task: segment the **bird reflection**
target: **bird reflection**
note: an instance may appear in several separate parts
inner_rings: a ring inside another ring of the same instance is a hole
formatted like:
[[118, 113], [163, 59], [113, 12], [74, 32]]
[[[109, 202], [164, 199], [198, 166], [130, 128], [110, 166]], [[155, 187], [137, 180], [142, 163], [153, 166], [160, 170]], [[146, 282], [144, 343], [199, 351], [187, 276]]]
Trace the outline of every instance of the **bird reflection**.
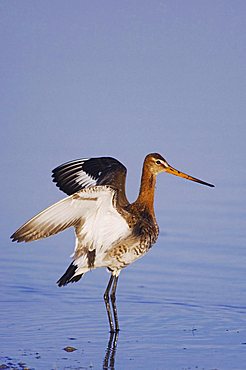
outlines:
[[115, 359], [117, 344], [119, 334], [118, 330], [117, 332], [110, 332], [110, 335], [108, 343], [106, 350], [106, 352], [103, 363], [103, 369], [106, 369], [115, 370]]

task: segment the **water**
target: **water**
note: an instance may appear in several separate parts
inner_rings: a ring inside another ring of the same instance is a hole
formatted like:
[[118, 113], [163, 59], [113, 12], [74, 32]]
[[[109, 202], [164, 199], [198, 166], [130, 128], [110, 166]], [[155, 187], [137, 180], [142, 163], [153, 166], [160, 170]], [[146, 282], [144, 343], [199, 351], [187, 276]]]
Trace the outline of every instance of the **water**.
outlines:
[[[56, 237], [27, 245], [6, 243], [1, 261], [1, 342], [0, 363], [9, 367], [19, 369], [26, 367], [32, 369], [98, 369], [102, 368], [121, 369], [244, 369], [246, 361], [246, 300], [245, 277], [246, 255], [244, 244], [245, 236], [245, 212], [242, 205], [236, 196], [225, 202], [221, 201], [191, 204], [185, 204], [157, 212], [161, 233], [157, 243], [152, 249], [149, 254], [122, 272], [119, 281], [117, 299], [119, 317], [121, 329], [118, 338], [110, 338], [106, 314], [102, 296], [109, 277], [108, 273], [100, 269], [86, 275], [79, 283], [59, 289], [54, 282], [62, 275], [68, 264], [73, 242], [73, 233], [69, 230]], [[67, 352], [63, 349], [69, 346], [75, 348], [74, 352]]]
[[[2, 39], [1, 70], [1, 143], [0, 254], [0, 364], [13, 368], [45, 369], [100, 369], [104, 366], [118, 369], [171, 369], [241, 370], [246, 368], [246, 336], [245, 329], [246, 291], [245, 286], [246, 254], [245, 201], [246, 197], [245, 144], [246, 90], [245, 1], [61, 1], [12, 1], [0, 2]], [[127, 194], [133, 200], [137, 194], [143, 157], [149, 152], [159, 152], [176, 168], [217, 185], [212, 189], [164, 174], [157, 179], [156, 212], [161, 233], [157, 243], [148, 255], [122, 272], [119, 281], [117, 302], [121, 329], [117, 342], [110, 341], [103, 296], [109, 275], [102, 269], [86, 275], [79, 283], [59, 289], [55, 283], [69, 265], [74, 242], [72, 230], [58, 236], [26, 245], [11, 243], [9, 237], [25, 220], [63, 196], [50, 180], [50, 171], [58, 165], [72, 159], [110, 155], [122, 161], [128, 167]], [[64, 351], [67, 346], [77, 348], [72, 352]]]

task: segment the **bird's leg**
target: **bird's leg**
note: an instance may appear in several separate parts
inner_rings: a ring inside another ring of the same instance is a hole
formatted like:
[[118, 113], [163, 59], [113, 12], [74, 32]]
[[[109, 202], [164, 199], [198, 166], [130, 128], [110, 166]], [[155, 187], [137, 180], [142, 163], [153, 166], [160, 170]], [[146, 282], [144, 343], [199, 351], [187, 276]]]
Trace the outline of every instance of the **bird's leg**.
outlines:
[[113, 332], [115, 331], [114, 328], [112, 316], [111, 311], [109, 299], [109, 294], [114, 278], [114, 277], [112, 274], [111, 276], [106, 289], [104, 295], [104, 299], [107, 312], [110, 327], [110, 331]]
[[117, 312], [116, 299], [116, 291], [118, 279], [118, 276], [115, 276], [114, 279], [113, 286], [111, 292], [111, 296], [110, 294], [112, 304], [114, 317], [115, 325], [115, 331], [118, 332], [119, 330], [119, 325]]

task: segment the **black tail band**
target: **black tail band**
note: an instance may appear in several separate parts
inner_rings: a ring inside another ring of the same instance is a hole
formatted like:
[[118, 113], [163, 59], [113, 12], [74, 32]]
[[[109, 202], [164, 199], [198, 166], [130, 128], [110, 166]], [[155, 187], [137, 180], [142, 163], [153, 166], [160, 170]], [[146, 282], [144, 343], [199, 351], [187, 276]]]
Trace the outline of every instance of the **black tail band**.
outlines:
[[76, 269], [77, 271], [77, 266], [72, 263], [70, 265], [64, 274], [57, 282], [57, 283], [59, 287], [67, 285], [69, 283], [71, 283], [79, 281], [83, 274], [77, 275], [75, 275]]

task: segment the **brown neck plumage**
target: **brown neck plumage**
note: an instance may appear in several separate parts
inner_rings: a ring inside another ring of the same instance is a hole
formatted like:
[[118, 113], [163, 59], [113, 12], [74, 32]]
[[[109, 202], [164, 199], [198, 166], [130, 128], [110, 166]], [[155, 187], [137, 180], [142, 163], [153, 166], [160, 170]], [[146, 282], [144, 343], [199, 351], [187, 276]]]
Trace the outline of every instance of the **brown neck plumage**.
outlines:
[[156, 174], [152, 173], [149, 167], [145, 165], [144, 164], [143, 168], [141, 180], [141, 184], [138, 199], [137, 197], [136, 203], [137, 203], [147, 209], [152, 214], [154, 214], [154, 198], [156, 179]]

